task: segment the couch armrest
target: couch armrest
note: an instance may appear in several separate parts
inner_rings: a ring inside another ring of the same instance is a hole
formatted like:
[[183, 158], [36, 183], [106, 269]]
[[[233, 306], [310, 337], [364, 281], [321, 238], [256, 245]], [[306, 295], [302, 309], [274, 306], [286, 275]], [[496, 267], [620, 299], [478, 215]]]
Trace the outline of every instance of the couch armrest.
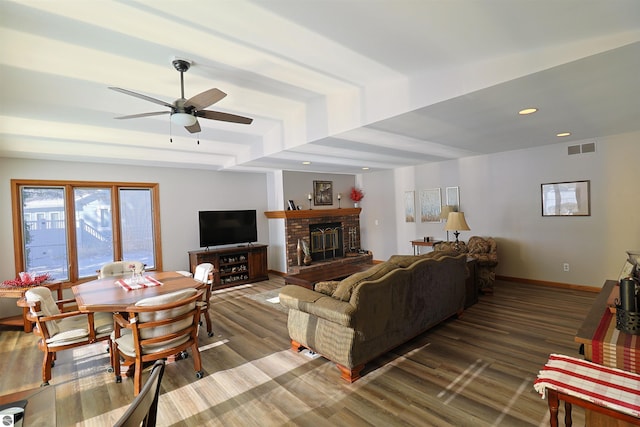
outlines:
[[355, 307], [348, 302], [341, 301], [332, 297], [295, 285], [285, 285], [280, 292], [280, 303], [285, 307], [298, 310], [341, 325], [351, 327], [353, 322], [352, 316], [355, 311]]

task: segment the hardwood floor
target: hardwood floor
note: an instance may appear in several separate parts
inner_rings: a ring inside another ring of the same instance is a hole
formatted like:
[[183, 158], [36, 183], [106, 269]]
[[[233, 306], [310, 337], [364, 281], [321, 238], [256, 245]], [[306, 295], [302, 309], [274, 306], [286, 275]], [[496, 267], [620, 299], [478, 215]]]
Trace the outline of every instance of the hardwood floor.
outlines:
[[[494, 296], [481, 296], [479, 303], [469, 308], [461, 319], [451, 319], [366, 366], [363, 378], [350, 385], [343, 381], [334, 364], [320, 357], [314, 358], [290, 351], [285, 313], [268, 303], [256, 300], [256, 296], [283, 287], [283, 279], [272, 275], [271, 280], [215, 293], [210, 307], [216, 337], [208, 338], [204, 327], [200, 333], [204, 378], [196, 380], [191, 358], [168, 364], [163, 378], [159, 409], [159, 426], [294, 426], [548, 426], [547, 403], [533, 390], [532, 383], [550, 353], [560, 353], [577, 356], [578, 346], [572, 339], [595, 298], [595, 293], [498, 281]], [[122, 414], [134, 396], [130, 378], [117, 385], [107, 369], [110, 361], [103, 342], [86, 347], [59, 353], [50, 387], [55, 387], [57, 403], [57, 425], [110, 426]], [[41, 383], [40, 369], [42, 354], [37, 348], [35, 336], [11, 327], [0, 327], [0, 394], [36, 387]], [[584, 425], [584, 414], [581, 408], [573, 408], [574, 425]]]

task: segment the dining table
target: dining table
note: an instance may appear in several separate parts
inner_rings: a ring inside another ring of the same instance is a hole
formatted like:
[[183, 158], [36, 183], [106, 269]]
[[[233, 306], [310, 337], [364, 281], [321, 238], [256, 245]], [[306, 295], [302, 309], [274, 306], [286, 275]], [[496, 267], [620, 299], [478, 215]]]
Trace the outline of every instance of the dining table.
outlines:
[[142, 299], [165, 294], [185, 289], [201, 287], [202, 283], [175, 271], [148, 271], [143, 274], [143, 280], [149, 285], [143, 285], [138, 289], [126, 289], [134, 286], [126, 286], [130, 281], [130, 275], [116, 276], [101, 278], [73, 286], [72, 290], [80, 312], [125, 312], [127, 307], [134, 304]]

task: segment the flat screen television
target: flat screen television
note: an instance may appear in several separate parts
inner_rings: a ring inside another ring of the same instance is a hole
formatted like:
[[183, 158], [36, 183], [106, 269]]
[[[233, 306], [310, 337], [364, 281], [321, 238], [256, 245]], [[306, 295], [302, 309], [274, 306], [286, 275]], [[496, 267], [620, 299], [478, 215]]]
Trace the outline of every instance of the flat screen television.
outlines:
[[243, 244], [257, 242], [256, 210], [227, 210], [223, 211], [199, 211], [199, 231], [200, 247], [207, 247], [231, 244]]

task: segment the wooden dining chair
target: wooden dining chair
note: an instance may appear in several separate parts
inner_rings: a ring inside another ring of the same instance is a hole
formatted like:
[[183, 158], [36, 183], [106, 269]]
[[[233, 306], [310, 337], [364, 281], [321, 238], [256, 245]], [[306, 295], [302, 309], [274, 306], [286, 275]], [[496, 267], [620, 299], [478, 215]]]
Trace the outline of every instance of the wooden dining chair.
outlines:
[[160, 390], [160, 386], [165, 367], [165, 360], [157, 360], [154, 365], [147, 381], [126, 411], [114, 425], [114, 427], [156, 427], [157, 412]]
[[203, 374], [200, 354], [198, 347], [198, 323], [204, 290], [190, 288], [166, 294], [143, 299], [126, 308], [127, 318], [119, 313], [114, 313], [114, 330], [111, 336], [111, 361], [116, 377], [116, 382], [121, 382], [121, 357], [125, 366], [134, 367], [134, 395], [138, 395], [141, 389], [141, 375], [145, 363], [180, 354], [184, 358], [188, 356], [186, 349], [191, 348], [197, 378], [202, 378]]
[[139, 261], [114, 261], [103, 265], [97, 272], [98, 274], [98, 280], [106, 277], [119, 276], [123, 275], [130, 274], [134, 271], [138, 272], [142, 272], [144, 270], [145, 264]]
[[28, 320], [37, 324], [33, 331], [39, 337], [38, 346], [44, 353], [42, 365], [42, 385], [48, 385], [51, 378], [51, 369], [54, 365], [57, 352], [97, 342], [103, 340], [108, 340], [113, 329], [113, 319], [111, 313], [82, 313], [78, 311], [64, 311], [66, 305], [77, 303], [74, 299], [54, 300], [50, 289], [43, 287], [34, 287], [25, 291], [25, 301], [29, 309]]
[[202, 284], [201, 288], [205, 290], [203, 297], [204, 304], [201, 308], [201, 312], [205, 319], [207, 328], [208, 336], [211, 337], [215, 335], [212, 329], [212, 324], [209, 312], [210, 305], [210, 301], [212, 294], [214, 267], [212, 263], [202, 263], [197, 265], [194, 274], [194, 279]]

